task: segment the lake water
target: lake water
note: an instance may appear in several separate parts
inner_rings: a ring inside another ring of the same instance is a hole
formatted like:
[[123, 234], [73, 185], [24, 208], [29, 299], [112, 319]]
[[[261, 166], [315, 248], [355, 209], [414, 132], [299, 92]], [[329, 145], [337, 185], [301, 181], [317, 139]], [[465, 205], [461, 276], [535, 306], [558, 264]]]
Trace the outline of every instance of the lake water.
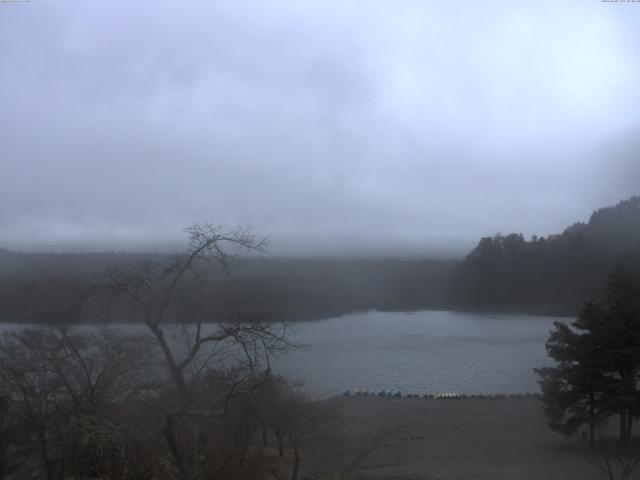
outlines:
[[[567, 321], [571, 319], [520, 315], [496, 315], [447, 311], [423, 311], [408, 313], [368, 311], [324, 320], [297, 323], [293, 327], [293, 340], [305, 346], [273, 361], [274, 371], [295, 379], [304, 380], [306, 390], [315, 395], [335, 395], [346, 389], [396, 389], [409, 393], [525, 393], [540, 391], [532, 368], [550, 365], [544, 345], [555, 319]], [[127, 330], [138, 333], [146, 331], [143, 325], [124, 325]], [[1, 324], [0, 330], [16, 328], [16, 324]]]
[[275, 361], [275, 369], [295, 378], [304, 379], [307, 389], [314, 394], [329, 395], [338, 393], [345, 389], [397, 389], [409, 393], [524, 393], [540, 391], [532, 368], [551, 365], [544, 346], [555, 318], [524, 315], [497, 315], [443, 311], [423, 311], [407, 313], [369, 311], [325, 320], [298, 324], [294, 327], [296, 339], [307, 346]]

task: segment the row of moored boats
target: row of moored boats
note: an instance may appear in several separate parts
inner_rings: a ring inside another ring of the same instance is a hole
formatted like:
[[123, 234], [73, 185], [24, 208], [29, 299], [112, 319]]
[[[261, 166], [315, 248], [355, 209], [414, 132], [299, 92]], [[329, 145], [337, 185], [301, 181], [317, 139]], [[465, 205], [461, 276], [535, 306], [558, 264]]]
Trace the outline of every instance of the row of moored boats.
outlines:
[[450, 393], [418, 394], [404, 393], [399, 390], [382, 390], [358, 389], [356, 390], [344, 390], [342, 393], [343, 396], [355, 396], [378, 397], [403, 398], [445, 399], [495, 399], [518, 398], [530, 398], [539, 397], [540, 393], [525, 393], [503, 394], [472, 394]]

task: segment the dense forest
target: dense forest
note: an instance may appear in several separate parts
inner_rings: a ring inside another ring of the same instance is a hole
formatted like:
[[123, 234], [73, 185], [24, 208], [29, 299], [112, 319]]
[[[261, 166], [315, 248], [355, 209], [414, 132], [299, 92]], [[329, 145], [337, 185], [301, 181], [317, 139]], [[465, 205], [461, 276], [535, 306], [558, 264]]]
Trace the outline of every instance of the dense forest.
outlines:
[[618, 257], [640, 244], [640, 197], [633, 197], [616, 205], [595, 211], [587, 223], [577, 223], [567, 228], [562, 234], [545, 237], [533, 237], [528, 241], [520, 234], [515, 233], [482, 238], [460, 265], [454, 277], [451, 300], [454, 305], [469, 309], [512, 310], [542, 313], [557, 313], [576, 314], [585, 300], [602, 296], [602, 286]]
[[[409, 310], [444, 307], [449, 293], [449, 286], [458, 261], [451, 260], [310, 258], [268, 258], [240, 258], [231, 265], [229, 274], [219, 267], [212, 266], [207, 272], [210, 292], [201, 306], [206, 315], [212, 318], [223, 318], [240, 310], [246, 311], [267, 310], [286, 316], [289, 320], [302, 320], [324, 318], [345, 313], [370, 309], [387, 310]], [[105, 272], [114, 267], [130, 265], [150, 260], [161, 263], [171, 261], [171, 255], [153, 255], [110, 253], [73, 254], [23, 253], [0, 250], [0, 319], [7, 321], [56, 322], [61, 312], [65, 311], [87, 286], [100, 282]], [[119, 315], [117, 307], [110, 315], [111, 321], [132, 321], [130, 313]], [[96, 308], [93, 320], [104, 315]], [[130, 312], [123, 304], [121, 310]]]

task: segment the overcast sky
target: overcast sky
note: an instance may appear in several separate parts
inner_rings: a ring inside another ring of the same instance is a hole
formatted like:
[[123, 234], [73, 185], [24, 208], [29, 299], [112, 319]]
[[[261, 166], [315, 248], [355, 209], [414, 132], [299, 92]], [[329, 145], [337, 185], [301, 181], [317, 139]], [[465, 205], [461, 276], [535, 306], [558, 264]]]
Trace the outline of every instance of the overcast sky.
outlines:
[[591, 211], [640, 191], [640, 3], [604, 3], [599, 0], [461, 1], [175, 1], [35, 1], [0, 5], [0, 246], [24, 249], [135, 249], [171, 246], [182, 239], [182, 228], [196, 221], [253, 225], [259, 233], [272, 236], [272, 253], [409, 252], [426, 254], [473, 245], [479, 236], [512, 231], [545, 235], [560, 231], [572, 221], [587, 220]]

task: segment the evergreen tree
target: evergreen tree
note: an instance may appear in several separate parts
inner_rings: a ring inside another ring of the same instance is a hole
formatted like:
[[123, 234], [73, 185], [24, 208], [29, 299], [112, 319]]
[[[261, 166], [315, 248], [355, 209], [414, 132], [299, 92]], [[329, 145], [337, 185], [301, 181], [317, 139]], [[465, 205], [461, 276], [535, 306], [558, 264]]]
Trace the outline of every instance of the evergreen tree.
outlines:
[[606, 360], [602, 358], [598, 344], [588, 332], [597, 328], [604, 320], [603, 311], [597, 304], [586, 303], [578, 319], [572, 325], [573, 329], [564, 323], [556, 322], [546, 345], [549, 356], [556, 361], [557, 367], [535, 369], [541, 378], [540, 382], [543, 395], [544, 408], [552, 430], [568, 435], [573, 433], [585, 424], [589, 425], [589, 440], [594, 443], [597, 422], [607, 416], [607, 410], [601, 407], [607, 401], [610, 383], [602, 368]]
[[572, 433], [586, 423], [590, 428], [590, 438], [593, 443], [597, 422], [617, 413], [620, 421], [619, 432], [620, 443], [627, 445], [631, 437], [633, 418], [640, 417], [640, 248], [633, 253], [621, 256], [615, 269], [609, 276], [606, 289], [606, 300], [602, 305], [590, 302], [585, 304], [578, 318], [570, 325], [556, 322], [546, 345], [549, 356], [555, 360], [557, 366], [535, 370], [540, 377], [544, 407], [552, 429], [567, 434]]
[[616, 410], [620, 417], [620, 439], [622, 444], [628, 444], [631, 434], [633, 417], [639, 417], [640, 411], [640, 273], [640, 248], [634, 253], [623, 255], [619, 260], [615, 269], [609, 277], [606, 290], [607, 295], [606, 328], [596, 333], [599, 340], [605, 346], [609, 373], [615, 385], [610, 397], [610, 408]]

